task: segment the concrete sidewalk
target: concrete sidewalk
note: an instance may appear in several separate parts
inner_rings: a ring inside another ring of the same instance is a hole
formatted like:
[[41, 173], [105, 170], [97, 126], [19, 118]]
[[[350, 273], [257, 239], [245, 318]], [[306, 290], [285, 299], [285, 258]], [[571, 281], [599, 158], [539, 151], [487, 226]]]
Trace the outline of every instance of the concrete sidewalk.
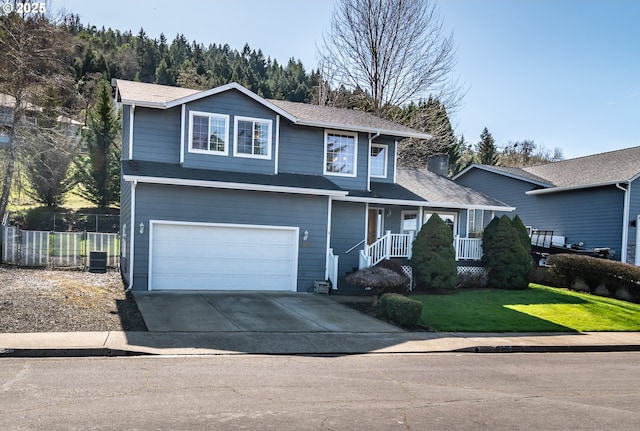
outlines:
[[97, 356], [119, 356], [144, 354], [167, 355], [197, 355], [260, 354], [303, 355], [339, 355], [377, 353], [499, 352], [559, 352], [582, 351], [640, 351], [640, 332], [608, 332], [525, 334], [505, 333], [497, 334], [416, 332], [376, 333], [315, 332], [77, 332], [67, 333], [20, 333], [0, 334], [0, 357]]

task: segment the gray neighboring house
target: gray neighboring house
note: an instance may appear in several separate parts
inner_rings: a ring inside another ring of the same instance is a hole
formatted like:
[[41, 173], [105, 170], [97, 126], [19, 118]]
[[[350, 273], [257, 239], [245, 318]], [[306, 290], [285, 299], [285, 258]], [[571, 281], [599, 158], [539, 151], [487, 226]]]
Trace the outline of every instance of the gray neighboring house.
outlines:
[[584, 243], [584, 248], [609, 247], [616, 251], [615, 259], [640, 266], [640, 253], [636, 252], [640, 239], [640, 180], [640, 147], [624, 149], [520, 169], [495, 166], [472, 165], [453, 178], [457, 183], [468, 186], [513, 206], [525, 224], [539, 230], [553, 230], [555, 235], [564, 236], [566, 244]]
[[413, 236], [431, 213], [438, 212], [454, 230], [460, 261], [480, 258], [479, 239], [469, 237], [468, 232], [480, 230], [494, 212], [514, 209], [426, 170], [403, 170], [396, 166], [398, 140], [409, 137], [427, 139], [431, 136], [363, 112], [266, 99], [235, 83], [203, 91], [119, 80], [114, 80], [117, 101], [123, 112], [121, 212], [121, 270], [128, 287], [134, 290], [234, 290], [310, 291], [318, 281], [330, 281], [333, 289], [340, 289], [347, 272], [393, 257], [408, 258]]

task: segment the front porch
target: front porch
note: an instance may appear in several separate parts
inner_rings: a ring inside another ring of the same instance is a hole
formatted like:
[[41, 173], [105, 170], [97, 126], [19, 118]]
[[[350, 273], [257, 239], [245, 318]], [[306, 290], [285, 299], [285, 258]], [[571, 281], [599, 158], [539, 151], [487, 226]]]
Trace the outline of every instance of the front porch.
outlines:
[[[366, 245], [364, 240], [351, 249], [346, 251], [345, 254], [350, 253], [362, 245], [364, 246], [358, 250], [358, 264], [357, 269], [361, 269], [373, 266], [384, 260], [395, 258], [411, 259], [412, 245], [415, 238], [414, 232], [404, 234], [396, 233], [387, 230], [383, 236], [370, 244]], [[456, 261], [480, 261], [482, 257], [482, 238], [463, 238], [456, 236], [453, 243]], [[339, 269], [339, 255], [334, 254], [334, 249], [329, 249], [327, 260], [327, 279], [332, 282], [333, 289], [337, 289], [340, 276]]]

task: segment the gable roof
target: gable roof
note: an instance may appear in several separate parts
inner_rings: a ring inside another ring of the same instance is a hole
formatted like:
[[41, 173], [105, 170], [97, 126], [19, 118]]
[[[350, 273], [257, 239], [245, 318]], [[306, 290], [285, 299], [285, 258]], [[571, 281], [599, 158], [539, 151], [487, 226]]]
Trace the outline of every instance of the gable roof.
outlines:
[[281, 100], [269, 100], [274, 104], [280, 107], [293, 115], [297, 118], [297, 124], [327, 128], [337, 128], [352, 131], [358, 131], [391, 135], [397, 135], [405, 137], [412, 137], [420, 139], [428, 139], [432, 136], [416, 130], [376, 116], [366, 112], [358, 110], [315, 105]]
[[543, 194], [577, 189], [590, 188], [629, 182], [640, 176], [640, 146], [625, 149], [612, 151], [540, 165], [522, 168], [511, 168], [482, 165], [473, 165], [456, 175], [454, 179], [459, 178], [471, 169], [480, 169], [522, 180], [544, 187], [538, 190], [530, 190], [527, 194]]
[[448, 178], [443, 177], [424, 168], [397, 168], [397, 182], [410, 191], [421, 197], [434, 206], [434, 204], [440, 204], [445, 207], [472, 208], [501, 211], [512, 211], [516, 209], [500, 201], [469, 188], [456, 183]]
[[307, 126], [338, 129], [350, 131], [376, 133], [401, 137], [411, 137], [421, 139], [430, 139], [431, 135], [375, 116], [366, 112], [348, 109], [329, 107], [277, 100], [271, 100], [265, 99], [247, 89], [239, 84], [234, 82], [204, 91], [184, 88], [114, 79], [113, 83], [116, 87], [116, 98], [120, 103], [158, 109], [167, 109], [216, 94], [231, 90], [239, 91], [271, 110], [286, 118], [295, 124]]

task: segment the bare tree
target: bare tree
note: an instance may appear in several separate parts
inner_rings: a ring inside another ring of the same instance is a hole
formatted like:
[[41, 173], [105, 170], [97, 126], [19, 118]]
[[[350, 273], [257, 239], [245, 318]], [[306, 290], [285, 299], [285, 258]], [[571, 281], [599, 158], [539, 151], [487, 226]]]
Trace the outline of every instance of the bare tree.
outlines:
[[5, 105], [4, 126], [7, 130], [6, 159], [2, 190], [0, 197], [0, 218], [4, 217], [9, 199], [18, 161], [26, 149], [26, 139], [31, 128], [37, 127], [37, 123], [30, 121], [30, 113], [38, 111], [38, 107], [34, 102], [38, 91], [44, 86], [57, 88], [60, 94], [65, 94], [69, 88], [73, 89], [68, 72], [71, 63], [67, 57], [70, 50], [66, 49], [69, 37], [63, 29], [53, 24], [42, 14], [20, 14], [14, 12], [0, 17], [0, 50], [2, 57], [0, 64], [0, 94], [4, 95], [6, 101]]
[[400, 106], [411, 100], [425, 99], [430, 95], [437, 97], [450, 111], [460, 102], [462, 92], [458, 83], [451, 80], [450, 76], [456, 63], [453, 35], [444, 35], [443, 24], [434, 1], [430, 0], [339, 0], [333, 15], [329, 33], [325, 34], [319, 55], [324, 68], [332, 71], [325, 76], [333, 78], [334, 89], [342, 85], [352, 90], [360, 88], [369, 94], [371, 112], [385, 117], [394, 106]]

